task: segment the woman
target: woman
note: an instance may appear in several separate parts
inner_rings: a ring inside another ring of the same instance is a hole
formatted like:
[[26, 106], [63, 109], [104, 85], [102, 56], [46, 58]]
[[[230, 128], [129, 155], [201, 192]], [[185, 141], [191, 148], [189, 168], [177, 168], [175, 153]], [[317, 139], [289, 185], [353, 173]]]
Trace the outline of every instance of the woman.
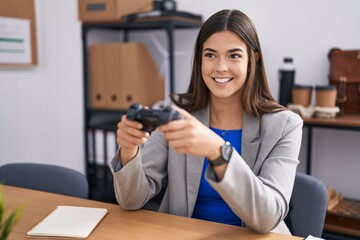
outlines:
[[185, 119], [173, 121], [161, 126], [151, 134], [141, 131], [142, 126], [139, 122], [130, 121], [124, 116], [118, 125], [117, 142], [121, 147], [110, 165], [114, 178], [114, 186], [117, 199], [121, 207], [132, 210], [141, 208], [165, 187], [165, 193], [158, 211], [179, 215], [247, 227], [262, 233], [271, 231], [291, 234], [283, 221], [287, 214], [297, 166], [302, 134], [302, 119], [275, 102], [270, 93], [264, 68], [262, 54], [255, 27], [249, 18], [238, 10], [223, 10], [210, 17], [201, 28], [195, 44], [193, 66], [190, 85], [186, 93], [172, 96], [172, 101]]

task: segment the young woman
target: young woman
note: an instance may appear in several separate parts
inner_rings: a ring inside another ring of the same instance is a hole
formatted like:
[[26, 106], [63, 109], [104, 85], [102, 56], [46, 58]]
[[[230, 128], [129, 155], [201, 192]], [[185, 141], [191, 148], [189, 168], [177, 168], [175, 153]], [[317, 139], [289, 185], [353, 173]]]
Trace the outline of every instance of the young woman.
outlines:
[[142, 126], [139, 122], [129, 121], [124, 115], [118, 125], [117, 142], [121, 147], [110, 164], [114, 179], [114, 186], [117, 199], [122, 208], [132, 210], [141, 208], [165, 187], [165, 193], [158, 211], [184, 216], [247, 227], [262, 233], [271, 231], [291, 234], [283, 220], [287, 216], [297, 166], [302, 134], [302, 121], [300, 117], [276, 103], [270, 93], [264, 67], [261, 49], [254, 25], [245, 14], [237, 10], [222, 10], [210, 17], [203, 25], [196, 40], [192, 72], [190, 85], [186, 93], [172, 95], [172, 101], [184, 119], [173, 121], [161, 126], [149, 136], [147, 132], [141, 131]]

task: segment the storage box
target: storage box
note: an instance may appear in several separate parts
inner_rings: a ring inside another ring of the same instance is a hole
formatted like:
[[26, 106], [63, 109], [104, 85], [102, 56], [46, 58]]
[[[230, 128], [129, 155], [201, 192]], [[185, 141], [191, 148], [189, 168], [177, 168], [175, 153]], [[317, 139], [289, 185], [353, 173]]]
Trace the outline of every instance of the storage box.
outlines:
[[120, 110], [124, 110], [128, 108], [131, 103], [138, 103], [150, 107], [160, 100], [164, 100], [165, 86], [164, 78], [161, 75], [157, 65], [144, 44], [131, 42], [132, 43], [118, 43], [96, 44], [89, 46], [90, 100], [90, 107], [97, 109]]
[[90, 22], [109, 21], [120, 20], [123, 15], [131, 14], [131, 13], [151, 11], [153, 8], [153, 0], [78, 0], [79, 19], [84, 22]]

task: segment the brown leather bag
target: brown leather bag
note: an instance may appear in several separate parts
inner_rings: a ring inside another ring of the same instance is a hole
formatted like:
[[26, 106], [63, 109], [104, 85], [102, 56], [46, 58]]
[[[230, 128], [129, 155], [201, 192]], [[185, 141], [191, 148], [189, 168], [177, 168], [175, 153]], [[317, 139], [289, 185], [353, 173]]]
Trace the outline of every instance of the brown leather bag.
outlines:
[[342, 50], [338, 48], [332, 48], [329, 52], [328, 56], [330, 63], [329, 73], [329, 77], [330, 85], [335, 85], [337, 88], [337, 105], [339, 106], [341, 114], [360, 114], [360, 50]]

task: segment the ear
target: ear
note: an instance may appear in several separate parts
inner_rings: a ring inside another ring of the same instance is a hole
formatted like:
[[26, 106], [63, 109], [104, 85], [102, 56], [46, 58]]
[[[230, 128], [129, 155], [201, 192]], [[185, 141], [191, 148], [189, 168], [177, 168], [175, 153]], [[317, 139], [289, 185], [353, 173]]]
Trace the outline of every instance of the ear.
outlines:
[[260, 56], [259, 52], [255, 52], [254, 57], [255, 55], [255, 61], [258, 62]]

